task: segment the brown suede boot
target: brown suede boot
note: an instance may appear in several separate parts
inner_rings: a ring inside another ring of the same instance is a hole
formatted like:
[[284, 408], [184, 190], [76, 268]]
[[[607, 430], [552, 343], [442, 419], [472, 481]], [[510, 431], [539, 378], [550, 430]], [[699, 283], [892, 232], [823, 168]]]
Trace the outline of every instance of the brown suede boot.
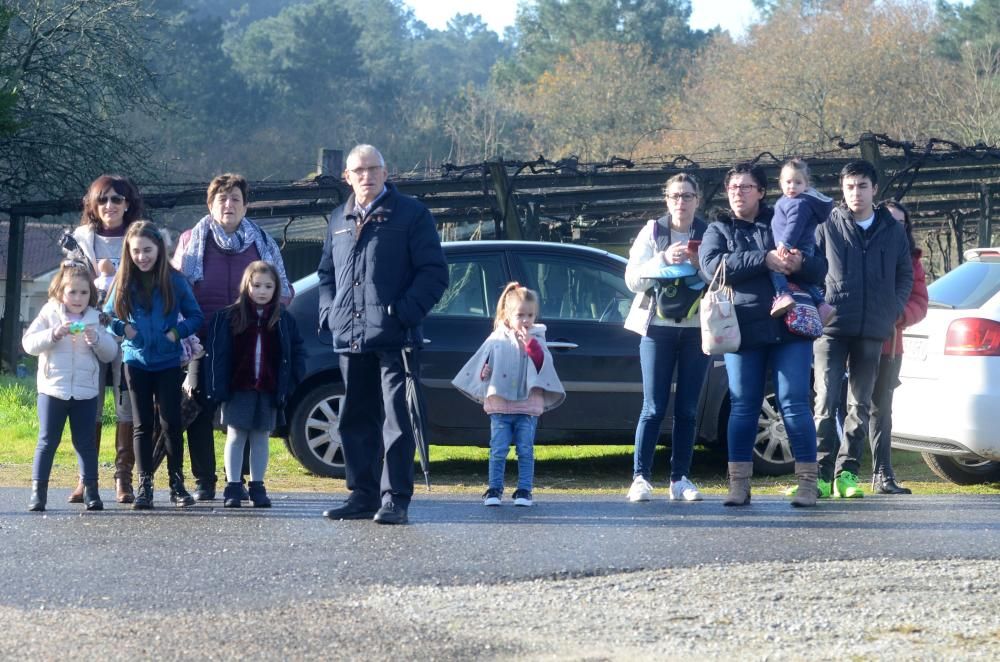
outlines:
[[115, 461], [116, 499], [118, 503], [128, 504], [134, 502], [134, 495], [132, 483], [132, 473], [135, 461], [133, 437], [133, 422], [119, 422], [116, 431], [116, 454]]
[[753, 462], [728, 462], [729, 484], [729, 491], [727, 496], [723, 503], [724, 506], [738, 506], [749, 505], [751, 498], [751, 488], [750, 479], [753, 473]]
[[817, 487], [817, 474], [818, 466], [816, 462], [808, 463], [803, 463], [795, 462], [795, 474], [798, 480], [798, 487], [795, 495], [790, 504], [795, 507], [812, 507], [816, 506], [818, 494]]
[[[84, 484], [82, 476], [78, 479], [78, 485], [70, 494], [67, 500], [70, 503], [84, 503]], [[102, 423], [98, 421], [95, 425], [95, 442], [97, 454], [99, 455], [102, 429]]]

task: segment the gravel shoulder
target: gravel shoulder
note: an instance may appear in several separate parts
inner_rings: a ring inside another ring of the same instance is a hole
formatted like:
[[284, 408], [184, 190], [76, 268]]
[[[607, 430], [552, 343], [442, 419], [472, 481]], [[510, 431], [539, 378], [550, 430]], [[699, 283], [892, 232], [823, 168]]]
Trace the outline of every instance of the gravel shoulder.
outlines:
[[352, 587], [336, 599], [305, 599], [253, 609], [227, 610], [224, 595], [208, 609], [181, 608], [167, 613], [130, 613], [108, 605], [30, 610], [0, 607], [0, 657], [7, 659], [101, 658], [214, 659], [369, 659], [408, 658], [446, 660], [629, 660], [683, 656], [688, 659], [813, 659], [822, 658], [900, 660], [995, 659], [1000, 655], [1000, 623], [995, 605], [1000, 586], [1000, 561], [902, 561], [878, 559], [828, 562], [777, 562], [702, 566], [568, 579], [541, 579], [497, 584]]

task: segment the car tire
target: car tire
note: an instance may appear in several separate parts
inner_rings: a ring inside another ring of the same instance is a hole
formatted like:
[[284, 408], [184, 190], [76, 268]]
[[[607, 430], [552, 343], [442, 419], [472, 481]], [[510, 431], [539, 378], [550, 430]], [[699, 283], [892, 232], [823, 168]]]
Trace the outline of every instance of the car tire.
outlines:
[[1000, 462], [984, 460], [968, 460], [956, 457], [921, 453], [925, 462], [935, 475], [958, 485], [973, 485], [1000, 481]]
[[293, 456], [309, 471], [316, 475], [334, 478], [344, 478], [345, 472], [343, 451], [337, 427], [344, 391], [342, 383], [320, 384], [305, 395], [299, 402], [290, 422], [288, 443]]
[[[775, 476], [787, 475], [794, 471], [794, 458], [776, 400], [776, 395], [772, 392], [767, 394], [761, 408], [753, 450], [754, 473], [758, 475]], [[721, 447], [725, 453], [726, 444], [726, 434], [730, 409], [730, 401], [727, 393], [720, 412], [717, 433]]]

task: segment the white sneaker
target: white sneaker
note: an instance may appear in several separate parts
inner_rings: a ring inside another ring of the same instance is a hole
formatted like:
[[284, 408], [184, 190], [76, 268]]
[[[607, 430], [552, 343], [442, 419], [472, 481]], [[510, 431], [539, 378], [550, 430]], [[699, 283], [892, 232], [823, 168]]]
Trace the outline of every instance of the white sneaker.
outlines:
[[684, 475], [677, 481], [671, 481], [670, 486], [670, 500], [697, 501], [702, 500], [702, 497], [696, 486]]
[[653, 489], [651, 484], [647, 480], [641, 476], [635, 477], [627, 495], [628, 502], [640, 502], [649, 501], [651, 497]]

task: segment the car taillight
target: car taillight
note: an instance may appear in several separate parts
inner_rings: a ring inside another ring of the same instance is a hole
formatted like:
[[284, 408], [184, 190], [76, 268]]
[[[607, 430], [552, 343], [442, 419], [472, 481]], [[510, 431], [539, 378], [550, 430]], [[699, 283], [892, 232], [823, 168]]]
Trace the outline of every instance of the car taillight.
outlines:
[[982, 356], [1000, 356], [1000, 322], [989, 319], [975, 318], [961, 318], [953, 321], [949, 326], [946, 336], [944, 354], [949, 355]]

